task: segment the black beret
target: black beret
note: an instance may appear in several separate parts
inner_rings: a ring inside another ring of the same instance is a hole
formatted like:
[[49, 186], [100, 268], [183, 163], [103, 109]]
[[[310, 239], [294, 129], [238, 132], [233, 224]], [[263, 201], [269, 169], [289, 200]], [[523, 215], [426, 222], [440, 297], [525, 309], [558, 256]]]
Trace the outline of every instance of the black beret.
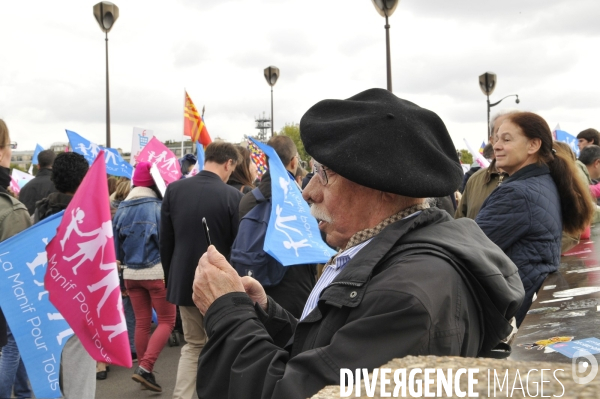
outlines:
[[437, 114], [398, 97], [385, 89], [369, 89], [345, 100], [323, 100], [314, 105], [305, 113], [300, 122], [300, 133], [305, 149], [315, 160], [355, 183], [378, 190], [415, 198], [442, 197], [450, 194], [457, 190], [462, 181], [463, 172], [454, 145], [444, 124]]

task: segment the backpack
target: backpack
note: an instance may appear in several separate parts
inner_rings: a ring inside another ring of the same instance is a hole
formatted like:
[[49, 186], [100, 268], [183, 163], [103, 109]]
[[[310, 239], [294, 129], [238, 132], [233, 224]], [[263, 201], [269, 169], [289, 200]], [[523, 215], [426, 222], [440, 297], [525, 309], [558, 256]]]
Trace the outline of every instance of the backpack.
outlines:
[[230, 264], [233, 266], [240, 276], [250, 276], [257, 280], [265, 287], [274, 286], [280, 283], [286, 272], [286, 268], [263, 250], [264, 244], [272, 207], [270, 199], [266, 199], [257, 187], [251, 191], [258, 203], [254, 208], [241, 219], [237, 235], [232, 247], [230, 259]]

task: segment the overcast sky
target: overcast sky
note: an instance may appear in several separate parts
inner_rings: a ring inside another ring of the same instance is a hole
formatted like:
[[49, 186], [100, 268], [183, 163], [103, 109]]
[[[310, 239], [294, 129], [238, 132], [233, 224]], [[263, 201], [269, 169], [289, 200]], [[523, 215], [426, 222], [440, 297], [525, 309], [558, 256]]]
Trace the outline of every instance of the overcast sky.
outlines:
[[[121, 13], [109, 35], [109, 57], [112, 145], [129, 153], [133, 126], [152, 129], [161, 141], [182, 139], [184, 87], [199, 109], [206, 105], [205, 119], [210, 136], [235, 141], [256, 133], [254, 117], [270, 113], [270, 89], [263, 76], [263, 69], [271, 64], [280, 68], [281, 76], [274, 88], [275, 131], [287, 123], [298, 123], [306, 109], [324, 98], [346, 98], [371, 87], [386, 87], [384, 19], [375, 10], [370, 0], [325, 1], [321, 0], [116, 0]], [[464, 148], [463, 137], [480, 144], [486, 135], [486, 99], [478, 87], [478, 75], [490, 70], [499, 78], [491, 102], [513, 93], [520, 94], [519, 106], [509, 97], [491, 111], [507, 108], [533, 111], [543, 116], [552, 128], [557, 124], [574, 135], [588, 127], [600, 128], [598, 121], [600, 101], [599, 56], [600, 41], [599, 0], [402, 0], [390, 20], [393, 87], [395, 95], [437, 112], [445, 122], [457, 147]], [[19, 150], [33, 150], [37, 142], [46, 148], [54, 141], [68, 141], [64, 129], [72, 130], [99, 144], [105, 143], [105, 38], [93, 16], [93, 2], [78, 0], [41, 1], [7, 1], [0, 14], [0, 117], [6, 121]]]

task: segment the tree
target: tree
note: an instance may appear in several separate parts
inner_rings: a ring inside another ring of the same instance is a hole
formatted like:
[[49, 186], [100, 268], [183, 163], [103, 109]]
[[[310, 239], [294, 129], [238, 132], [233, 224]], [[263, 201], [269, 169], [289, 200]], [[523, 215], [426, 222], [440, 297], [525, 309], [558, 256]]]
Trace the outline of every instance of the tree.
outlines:
[[278, 134], [281, 135], [285, 135], [289, 137], [293, 140], [296, 145], [299, 154], [301, 159], [302, 160], [307, 162], [310, 157], [306, 152], [303, 144], [300, 137], [300, 133], [299, 124], [292, 123], [287, 125], [287, 122]]
[[19, 165], [15, 163], [11, 163], [10, 165], [10, 169], [17, 169], [24, 172], [27, 171], [24, 168], [24, 166]]
[[473, 156], [468, 150], [464, 149], [460, 149], [460, 159], [461, 163], [471, 165], [473, 162]]

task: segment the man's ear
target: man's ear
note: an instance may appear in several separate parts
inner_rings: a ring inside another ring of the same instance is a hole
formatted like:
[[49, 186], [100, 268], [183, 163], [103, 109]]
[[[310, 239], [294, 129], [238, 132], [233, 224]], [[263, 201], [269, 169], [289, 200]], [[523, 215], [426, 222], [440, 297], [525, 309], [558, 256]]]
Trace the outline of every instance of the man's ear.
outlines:
[[298, 157], [296, 156], [294, 156], [290, 162], [287, 169], [294, 173], [296, 172], [298, 165]]

